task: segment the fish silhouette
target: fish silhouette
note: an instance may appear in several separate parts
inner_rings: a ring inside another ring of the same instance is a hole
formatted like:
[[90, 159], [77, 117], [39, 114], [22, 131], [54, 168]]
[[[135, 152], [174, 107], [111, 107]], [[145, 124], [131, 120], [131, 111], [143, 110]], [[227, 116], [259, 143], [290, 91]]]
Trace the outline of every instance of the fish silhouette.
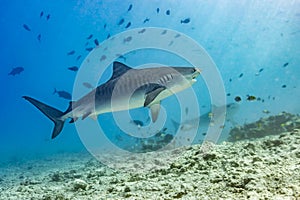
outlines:
[[133, 5], [131, 4], [130, 4], [128, 9], [127, 12], [128, 12], [132, 9]]
[[125, 28], [129, 28], [131, 26], [131, 22], [128, 22], [128, 23]]
[[85, 39], [91, 39], [93, 36], [93, 34], [91, 34]]
[[67, 92], [62, 90], [60, 91], [56, 90], [56, 88], [54, 88], [54, 90], [53, 94], [56, 94], [57, 93], [59, 97], [69, 100], [71, 100], [72, 99], [71, 94]]
[[181, 24], [182, 23], [186, 24], [190, 22], [190, 18], [185, 18], [187, 19], [181, 20]]
[[125, 21], [123, 17], [118, 23], [118, 25], [122, 25], [124, 22]]
[[91, 47], [87, 48], [86, 47], [86, 51], [92, 51], [94, 49]]
[[32, 31], [31, 30], [28, 25], [24, 24], [23, 23], [23, 28], [28, 31]]
[[76, 59], [77, 61], [83, 56], [80, 55], [78, 55]]
[[84, 84], [82, 85], [89, 89], [95, 88], [91, 85], [91, 84], [87, 82], [83, 82], [82, 84]]
[[41, 35], [40, 33], [37, 37], [38, 41], [41, 42]]
[[19, 74], [24, 71], [24, 68], [22, 67], [15, 67], [15, 69], [14, 67], [8, 75], [10, 75], [14, 76], [18, 74]]
[[78, 71], [78, 67], [74, 66], [67, 68], [72, 71]]
[[99, 42], [96, 38], [94, 41], [94, 42], [96, 46], [99, 46]]
[[74, 55], [75, 54], [75, 50], [73, 50], [69, 52], [68, 51], [67, 55]]

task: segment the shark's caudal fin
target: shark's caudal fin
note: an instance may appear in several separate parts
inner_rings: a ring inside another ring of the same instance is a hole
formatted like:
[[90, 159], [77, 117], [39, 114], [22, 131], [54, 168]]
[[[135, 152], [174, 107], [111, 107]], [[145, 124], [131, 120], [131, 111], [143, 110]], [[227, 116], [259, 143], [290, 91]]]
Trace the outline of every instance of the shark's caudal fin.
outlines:
[[52, 139], [59, 135], [60, 132], [62, 131], [64, 124], [65, 121], [60, 119], [60, 118], [64, 113], [54, 108], [47, 105], [32, 98], [27, 96], [23, 96], [23, 98], [30, 102], [49, 118], [49, 119], [53, 121], [55, 125], [52, 134]]

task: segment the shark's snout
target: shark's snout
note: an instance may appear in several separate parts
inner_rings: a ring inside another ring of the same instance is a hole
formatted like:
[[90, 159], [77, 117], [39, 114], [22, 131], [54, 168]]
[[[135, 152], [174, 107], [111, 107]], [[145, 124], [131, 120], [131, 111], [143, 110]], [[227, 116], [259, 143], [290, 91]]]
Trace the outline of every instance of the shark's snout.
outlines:
[[199, 68], [194, 68], [194, 73], [192, 75], [192, 81], [194, 82], [198, 81], [195, 79], [200, 75], [201, 71]]

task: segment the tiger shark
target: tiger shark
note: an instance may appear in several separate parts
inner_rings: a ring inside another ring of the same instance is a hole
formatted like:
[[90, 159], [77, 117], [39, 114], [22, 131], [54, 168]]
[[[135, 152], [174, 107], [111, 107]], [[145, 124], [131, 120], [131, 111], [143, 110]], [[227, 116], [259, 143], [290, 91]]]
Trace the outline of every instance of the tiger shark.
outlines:
[[174, 94], [190, 87], [196, 82], [196, 78], [200, 75], [200, 69], [193, 67], [155, 67], [151, 68], [135, 69], [119, 62], [113, 62], [113, 73], [110, 79], [106, 82], [100, 85], [76, 101], [71, 101], [67, 110], [63, 112], [59, 110], [28, 96], [24, 96], [22, 97], [31, 103], [51, 120], [54, 122], [54, 128], [52, 132], [52, 139], [58, 136], [62, 130], [65, 122], [67, 119], [71, 119], [69, 123], [74, 123], [77, 119], [89, 117], [96, 119], [98, 115], [103, 113], [120, 111], [143, 107], [150, 107], [152, 123], [157, 120], [160, 109], [160, 101]]

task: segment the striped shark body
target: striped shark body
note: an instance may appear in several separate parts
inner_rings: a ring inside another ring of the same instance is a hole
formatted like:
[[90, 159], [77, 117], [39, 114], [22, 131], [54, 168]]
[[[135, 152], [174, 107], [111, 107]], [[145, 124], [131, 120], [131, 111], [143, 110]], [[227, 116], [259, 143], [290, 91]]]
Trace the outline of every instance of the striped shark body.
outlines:
[[28, 96], [22, 96], [53, 121], [55, 125], [52, 134], [52, 139], [59, 135], [63, 128], [64, 124], [67, 119], [71, 119], [70, 123], [74, 122], [80, 118], [85, 119], [86, 117], [90, 117], [96, 119], [98, 115], [103, 113], [120, 111], [143, 107], [149, 107], [151, 111], [152, 122], [156, 121], [159, 113], [161, 100], [166, 98], [191, 86], [196, 80], [200, 73], [200, 69], [193, 67], [158, 67], [139, 69], [134, 69], [119, 62], [113, 62], [113, 73], [111, 78], [105, 83], [100, 85], [84, 96], [76, 101], [70, 102], [69, 106], [65, 112], [60, 111], [35, 99]]

